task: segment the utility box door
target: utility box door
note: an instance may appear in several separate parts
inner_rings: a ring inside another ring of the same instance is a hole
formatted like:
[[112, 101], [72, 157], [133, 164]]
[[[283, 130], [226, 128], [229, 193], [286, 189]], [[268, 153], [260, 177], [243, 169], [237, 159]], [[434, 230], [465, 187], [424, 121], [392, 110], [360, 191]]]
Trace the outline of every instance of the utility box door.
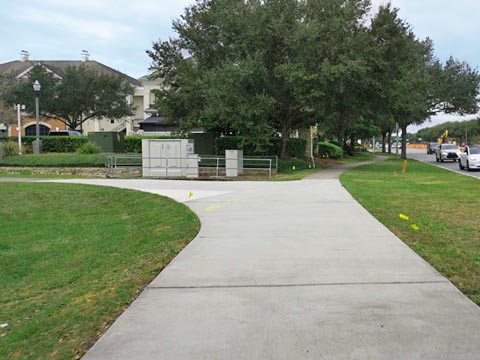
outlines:
[[183, 139], [144, 139], [142, 142], [142, 153], [143, 177], [179, 177], [183, 176], [192, 177], [198, 177], [198, 164], [199, 160], [198, 156], [192, 153], [193, 149], [193, 144], [191, 140]]

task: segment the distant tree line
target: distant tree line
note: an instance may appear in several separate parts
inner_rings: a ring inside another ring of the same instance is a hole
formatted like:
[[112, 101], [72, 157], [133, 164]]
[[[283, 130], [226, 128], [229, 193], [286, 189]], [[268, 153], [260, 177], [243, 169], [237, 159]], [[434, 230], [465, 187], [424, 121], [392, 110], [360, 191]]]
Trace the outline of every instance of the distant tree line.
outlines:
[[457, 143], [480, 144], [480, 119], [475, 119], [475, 120], [456, 122], [447, 122], [432, 127], [421, 129], [415, 134], [411, 135], [411, 139], [418, 142], [420, 138], [422, 142], [436, 142], [446, 130], [448, 130], [449, 136], [456, 139]]
[[435, 56], [431, 39], [418, 39], [408, 24], [398, 16], [398, 11], [390, 5], [382, 6], [374, 18], [369, 21], [371, 0], [199, 0], [187, 8], [180, 18], [172, 22], [176, 37], [167, 40], [155, 42], [152, 49], [147, 51], [152, 60], [153, 77], [163, 79], [165, 87], [157, 92], [157, 107], [166, 115], [186, 129], [198, 126], [220, 133], [246, 137], [260, 151], [280, 133], [282, 140], [282, 155], [286, 157], [286, 143], [292, 131], [316, 124], [327, 130], [345, 148], [352, 148], [357, 140], [378, 132], [387, 141], [398, 124], [406, 139], [407, 125], [423, 123], [431, 115], [439, 112], [465, 114], [476, 113], [480, 79], [479, 73], [466, 63], [451, 59], [442, 64]]

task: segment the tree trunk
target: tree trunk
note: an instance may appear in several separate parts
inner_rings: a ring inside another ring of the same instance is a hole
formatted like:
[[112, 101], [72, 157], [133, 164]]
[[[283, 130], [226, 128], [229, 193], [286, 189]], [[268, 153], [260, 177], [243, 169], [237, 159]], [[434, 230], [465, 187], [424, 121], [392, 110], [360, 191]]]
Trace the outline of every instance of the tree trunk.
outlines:
[[407, 151], [406, 153], [407, 147], [407, 125], [402, 125], [402, 150], [401, 159], [406, 160], [407, 160]]
[[386, 150], [386, 134], [387, 134], [386, 132], [382, 132], [382, 152], [384, 153], [388, 152]]
[[352, 134], [350, 138], [350, 150], [352, 156], [355, 152], [355, 142], [356, 140], [355, 135]]
[[392, 152], [392, 144], [391, 131], [389, 131], [388, 134], [388, 140], [387, 138], [388, 146], [388, 153], [391, 154]]
[[289, 128], [285, 125], [283, 125], [282, 128], [281, 134], [282, 138], [281, 151], [280, 158], [282, 159], [286, 159], [288, 158], [287, 147], [287, 143], [290, 136], [290, 132]]

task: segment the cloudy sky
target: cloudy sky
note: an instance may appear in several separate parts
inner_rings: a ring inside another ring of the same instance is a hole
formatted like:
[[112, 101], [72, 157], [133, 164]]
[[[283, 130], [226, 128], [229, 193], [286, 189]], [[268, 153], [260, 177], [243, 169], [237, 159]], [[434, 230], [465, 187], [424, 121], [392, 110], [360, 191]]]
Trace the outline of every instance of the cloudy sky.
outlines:
[[[139, 77], [147, 73], [150, 61], [144, 50], [151, 48], [152, 42], [172, 36], [171, 25], [172, 20], [178, 17], [193, 0], [6, 0], [0, 0], [0, 63], [19, 59], [20, 50], [29, 50], [32, 59], [55, 60], [67, 60], [80, 59], [81, 50], [85, 49], [90, 52], [91, 58], [135, 77]], [[442, 61], [451, 56], [468, 62], [475, 67], [480, 67], [480, 48], [478, 38], [480, 31], [480, 22], [477, 17], [480, 12], [480, 0], [392, 0], [393, 4], [400, 9], [400, 16], [407, 20], [419, 37], [423, 38], [428, 36], [434, 40], [437, 55]], [[448, 117], [439, 117], [431, 123], [436, 123], [448, 120]], [[381, 0], [373, 0], [374, 8], [385, 1]]]

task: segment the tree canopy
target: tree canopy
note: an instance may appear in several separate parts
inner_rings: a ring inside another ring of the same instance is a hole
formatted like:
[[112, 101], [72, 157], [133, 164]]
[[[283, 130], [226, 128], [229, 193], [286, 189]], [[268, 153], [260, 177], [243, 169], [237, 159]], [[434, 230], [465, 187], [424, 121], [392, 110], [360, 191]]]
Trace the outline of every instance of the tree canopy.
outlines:
[[157, 107], [166, 115], [186, 128], [199, 126], [225, 134], [244, 135], [260, 149], [276, 134], [281, 134], [283, 140], [282, 155], [285, 155], [285, 144], [292, 130], [318, 124], [328, 127], [345, 147], [348, 139], [352, 143], [357, 136], [380, 129], [381, 134], [391, 133], [396, 123], [406, 132], [407, 125], [422, 122], [429, 116], [438, 111], [465, 113], [475, 112], [477, 108], [476, 99], [480, 79], [477, 72], [464, 63], [451, 59], [444, 66], [433, 56], [433, 44], [429, 39], [421, 40], [417, 38], [407, 23], [398, 17], [398, 11], [389, 5], [382, 6], [371, 22], [367, 21], [371, 0], [198, 0], [195, 4], [187, 8], [182, 16], [173, 23], [176, 38], [155, 42], [148, 53], [152, 60], [153, 77], [164, 79], [165, 87], [157, 92]]
[[14, 81], [12, 77], [8, 76], [4, 76], [0, 75], [0, 124], [11, 124], [17, 122], [17, 113], [14, 107], [14, 104], [3, 101], [3, 96], [9, 87]]
[[30, 71], [26, 80], [21, 80], [15, 84], [11, 84], [1, 96], [5, 103], [21, 103], [26, 105], [26, 113], [34, 114], [35, 108], [35, 99], [32, 84], [36, 79], [41, 83], [40, 100], [40, 113], [45, 116], [61, 120], [71, 129], [79, 128], [87, 120], [93, 118], [106, 118], [113, 119], [133, 115], [134, 106], [126, 99], [134, 93], [134, 88], [119, 77], [108, 75], [101, 75], [84, 66], [68, 67], [62, 75], [61, 79], [55, 76], [39, 64]]

